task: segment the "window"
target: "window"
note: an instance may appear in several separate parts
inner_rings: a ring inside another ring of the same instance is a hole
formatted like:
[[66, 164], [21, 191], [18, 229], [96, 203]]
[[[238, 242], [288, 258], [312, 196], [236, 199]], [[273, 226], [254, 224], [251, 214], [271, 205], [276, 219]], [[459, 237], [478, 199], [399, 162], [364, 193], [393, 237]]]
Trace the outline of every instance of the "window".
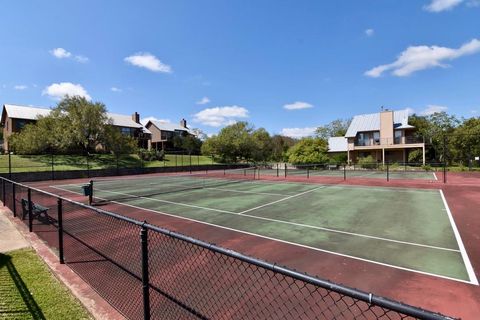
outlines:
[[374, 143], [375, 145], [379, 145], [380, 143], [380, 133], [379, 131], [375, 131], [373, 134]]
[[401, 143], [402, 135], [402, 131], [400, 130], [395, 130], [394, 135], [395, 133], [394, 140], [394, 144], [399, 144]]
[[24, 120], [16, 120], [15, 123], [15, 129], [19, 131], [19, 130], [23, 129], [26, 124], [26, 121]]
[[125, 127], [121, 127], [121, 132], [123, 135], [132, 136], [133, 136], [134, 132], [133, 130], [134, 130], [133, 128]]

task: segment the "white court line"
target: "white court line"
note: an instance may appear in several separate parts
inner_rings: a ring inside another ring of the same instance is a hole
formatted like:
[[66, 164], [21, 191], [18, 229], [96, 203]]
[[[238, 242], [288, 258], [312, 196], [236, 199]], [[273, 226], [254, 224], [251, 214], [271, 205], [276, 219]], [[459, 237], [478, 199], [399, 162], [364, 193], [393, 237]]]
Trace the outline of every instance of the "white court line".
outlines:
[[327, 187], [324, 185], [319, 187], [311, 189], [308, 190], [297, 194], [286, 197], [272, 202], [268, 203], [252, 208], [245, 210], [239, 213], [242, 214], [271, 205], [296, 197], [315, 191], [319, 189]]
[[434, 179], [437, 181], [438, 181], [438, 179], [435, 172], [433, 172]]
[[472, 284], [479, 285], [476, 275], [467, 253], [457, 227], [452, 214], [449, 208], [448, 204], [444, 195], [443, 190], [440, 189], [439, 191], [447, 212], [447, 214], [451, 224], [456, 240], [459, 246], [462, 258], [471, 282]]
[[[184, 220], [190, 221], [207, 225], [223, 229], [258, 237], [287, 244], [294, 246], [310, 249], [314, 251], [322, 252], [353, 259], [402, 270], [421, 274], [440, 278], [464, 283], [471, 284], [476, 284], [469, 281], [441, 275], [422, 271], [405, 267], [403, 267], [377, 261], [359, 257], [319, 248], [292, 242], [250, 232], [218, 225], [190, 218], [184, 217], [155, 210], [115, 201], [110, 201], [110, 202], [141, 210], [160, 214]], [[76, 194], [81, 194], [81, 193], [52, 186], [54, 188]]]
[[248, 191], [238, 190], [228, 189], [222, 188], [206, 187], [202, 189], [212, 190], [227, 191], [225, 192], [241, 193], [252, 194], [261, 195], [280, 196], [284, 197], [285, 196], [287, 195], [283, 194], [272, 193], [260, 192]]
[[[368, 235], [345, 231], [336, 229], [310, 225], [282, 220], [258, 216], [246, 214], [244, 213], [257, 209], [299, 196], [316, 190], [322, 188], [319, 187], [291, 196], [272, 202], [250, 209], [238, 213], [230, 211], [215, 209], [204, 207], [169, 201], [152, 198], [133, 195], [125, 193], [102, 190], [99, 191], [104, 192], [118, 194], [133, 197], [133, 198], [142, 199], [159, 202], [163, 202], [176, 205], [185, 206], [208, 210], [251, 218], [261, 220], [277, 223], [279, 223], [301, 227], [325, 231], [333, 233], [343, 234], [370, 239], [379, 240], [383, 241], [427, 248], [446, 251], [459, 252], [459, 250], [411, 242], [387, 238]], [[112, 202], [114, 201], [98, 197], [100, 199]]]

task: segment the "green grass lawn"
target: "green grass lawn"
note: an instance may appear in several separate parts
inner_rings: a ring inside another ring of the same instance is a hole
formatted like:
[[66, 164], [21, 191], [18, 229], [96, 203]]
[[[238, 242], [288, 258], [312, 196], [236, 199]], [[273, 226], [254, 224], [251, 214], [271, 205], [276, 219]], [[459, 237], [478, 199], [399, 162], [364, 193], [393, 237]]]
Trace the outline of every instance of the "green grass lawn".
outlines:
[[[143, 161], [136, 155], [122, 155], [117, 160], [115, 156], [110, 154], [98, 154], [90, 157], [87, 163], [87, 157], [79, 155], [57, 155], [53, 157], [53, 167], [55, 171], [68, 170], [103, 169], [112, 168], [116, 168], [118, 163], [119, 168], [157, 167], [170, 166], [190, 166], [190, 160], [192, 165], [203, 165], [215, 163], [209, 156], [202, 156], [192, 155], [191, 160], [189, 155], [181, 155], [167, 154], [164, 161]], [[27, 172], [52, 171], [52, 156], [48, 155], [12, 155], [11, 160], [12, 172]], [[0, 173], [7, 173], [9, 169], [9, 162], [8, 155], [0, 155]]]
[[21, 249], [4, 254], [0, 254], [0, 319], [93, 319], [80, 303], [50, 272], [48, 268], [32, 249]]

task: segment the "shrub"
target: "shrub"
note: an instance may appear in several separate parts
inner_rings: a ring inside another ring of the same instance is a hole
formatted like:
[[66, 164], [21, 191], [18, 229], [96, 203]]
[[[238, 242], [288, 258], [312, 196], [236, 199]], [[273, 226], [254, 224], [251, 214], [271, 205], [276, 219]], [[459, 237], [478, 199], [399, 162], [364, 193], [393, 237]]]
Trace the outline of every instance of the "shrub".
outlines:
[[431, 171], [432, 169], [433, 168], [429, 165], [422, 165], [422, 169], [426, 171]]
[[361, 158], [359, 158], [357, 162], [361, 167], [362, 168], [369, 169], [373, 169], [377, 167], [377, 164], [371, 155], [369, 155], [369, 156]]
[[144, 161], [154, 161], [156, 160], [161, 161], [163, 160], [165, 155], [163, 150], [153, 150], [140, 149], [138, 154], [140, 158]]

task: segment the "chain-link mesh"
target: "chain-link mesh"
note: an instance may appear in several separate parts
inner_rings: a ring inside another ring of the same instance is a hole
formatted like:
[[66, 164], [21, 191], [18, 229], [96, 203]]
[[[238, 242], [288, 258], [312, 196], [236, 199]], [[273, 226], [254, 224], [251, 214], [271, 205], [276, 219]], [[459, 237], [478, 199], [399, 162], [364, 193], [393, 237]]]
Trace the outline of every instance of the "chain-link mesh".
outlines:
[[[129, 319], [338, 319], [450, 319], [444, 316], [305, 275], [286, 268], [280, 267], [147, 224], [91, 207], [32, 188], [30, 192], [32, 205], [38, 212], [32, 215], [33, 230], [51, 247], [58, 249], [62, 239], [65, 262], [115, 308]], [[20, 184], [15, 184], [15, 202], [19, 209], [17, 215], [22, 220], [22, 199], [28, 200], [28, 187]], [[1, 192], [5, 191], [5, 204], [12, 210], [13, 204], [13, 182], [4, 179]]]

